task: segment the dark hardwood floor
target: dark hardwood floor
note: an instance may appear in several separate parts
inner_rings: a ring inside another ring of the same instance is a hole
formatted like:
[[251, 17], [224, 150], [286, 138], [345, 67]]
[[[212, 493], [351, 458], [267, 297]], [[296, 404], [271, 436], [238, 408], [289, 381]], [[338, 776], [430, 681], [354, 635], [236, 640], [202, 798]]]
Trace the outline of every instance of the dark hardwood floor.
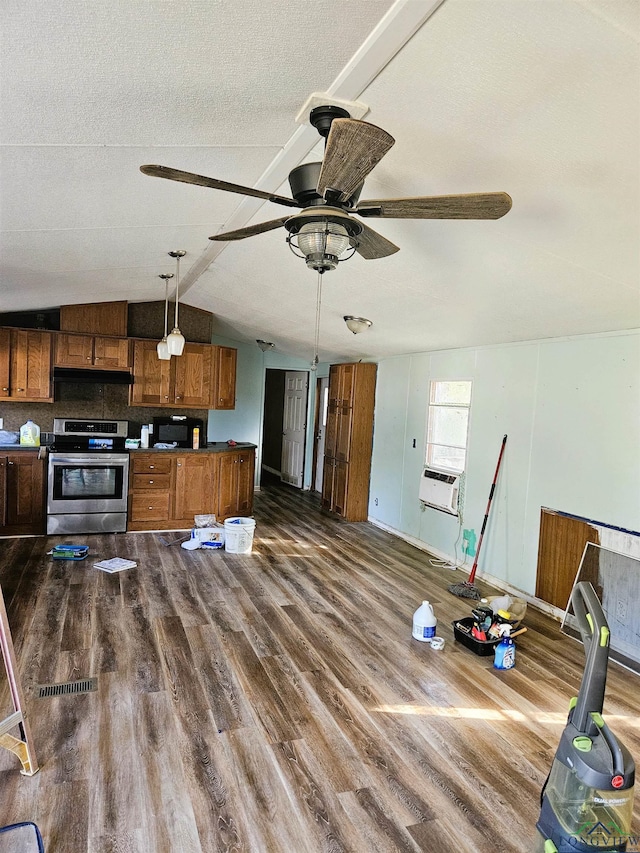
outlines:
[[[454, 642], [451, 621], [470, 612], [471, 602], [448, 594], [446, 586], [465, 577], [430, 565], [428, 555], [366, 523], [345, 524], [321, 512], [315, 497], [276, 484], [256, 495], [254, 553], [245, 556], [162, 545], [158, 533], [0, 540], [0, 573], [40, 770], [33, 778], [22, 777], [16, 757], [0, 749], [0, 824], [32, 819], [41, 827], [48, 853], [211, 853], [217, 851], [281, 853], [425, 851], [429, 853], [531, 853], [539, 795], [582, 672], [583, 647], [560, 633], [558, 623], [529, 607], [526, 633], [518, 640], [515, 670], [494, 671], [491, 657], [479, 657]], [[604, 711], [610, 726], [640, 760], [640, 679], [611, 663]], [[424, 598], [432, 602], [446, 647], [439, 652], [411, 638], [412, 614]], [[36, 699], [35, 686], [97, 676], [96, 693]], [[60, 541], [87, 542], [92, 552], [84, 562], [54, 562], [45, 552]], [[138, 567], [113, 576], [92, 568], [93, 561], [114, 556], [135, 558]], [[8, 710], [6, 685], [2, 682], [0, 716]], [[635, 824], [640, 830], [640, 808], [636, 803]]]

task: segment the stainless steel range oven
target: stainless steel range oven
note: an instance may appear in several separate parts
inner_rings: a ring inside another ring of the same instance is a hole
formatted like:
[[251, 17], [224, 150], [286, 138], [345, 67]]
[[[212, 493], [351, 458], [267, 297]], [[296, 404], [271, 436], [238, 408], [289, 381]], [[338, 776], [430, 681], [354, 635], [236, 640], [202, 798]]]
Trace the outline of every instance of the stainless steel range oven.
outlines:
[[126, 531], [129, 455], [124, 449], [128, 428], [128, 421], [68, 419], [54, 419], [54, 438], [49, 450], [47, 506], [47, 534], [122, 532]]

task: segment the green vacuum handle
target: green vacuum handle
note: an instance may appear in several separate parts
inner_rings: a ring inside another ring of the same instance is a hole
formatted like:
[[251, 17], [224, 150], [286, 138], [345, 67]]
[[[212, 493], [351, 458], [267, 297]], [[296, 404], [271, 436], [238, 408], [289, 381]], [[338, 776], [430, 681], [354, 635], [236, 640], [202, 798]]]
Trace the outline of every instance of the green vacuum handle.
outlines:
[[575, 707], [571, 719], [574, 726], [581, 732], [591, 733], [596, 726], [591, 715], [602, 713], [607, 674], [609, 651], [609, 628], [600, 602], [591, 583], [587, 582], [578, 582], [571, 593], [571, 603], [577, 619], [585, 650], [586, 659], [584, 672]]

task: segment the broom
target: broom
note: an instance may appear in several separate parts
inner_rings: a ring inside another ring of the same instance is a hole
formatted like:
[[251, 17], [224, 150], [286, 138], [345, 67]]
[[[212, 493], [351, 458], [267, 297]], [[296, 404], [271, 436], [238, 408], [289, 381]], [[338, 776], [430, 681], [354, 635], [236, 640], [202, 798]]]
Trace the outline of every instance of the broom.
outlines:
[[450, 585], [447, 590], [457, 596], [479, 600], [482, 595], [474, 583], [480, 551], [494, 493], [501, 463], [508, 435], [504, 434], [495, 472], [489, 495], [488, 502], [482, 526], [477, 549], [473, 565], [468, 580], [457, 584]]

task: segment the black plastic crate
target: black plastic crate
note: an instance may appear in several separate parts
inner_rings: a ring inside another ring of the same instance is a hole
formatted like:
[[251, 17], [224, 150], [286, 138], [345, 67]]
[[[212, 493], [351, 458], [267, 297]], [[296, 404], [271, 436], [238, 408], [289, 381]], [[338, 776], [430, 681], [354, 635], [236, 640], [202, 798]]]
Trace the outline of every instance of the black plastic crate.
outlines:
[[[470, 633], [474, 623], [474, 617], [464, 617], [453, 622], [452, 625], [454, 632], [455, 639], [479, 656], [486, 656], [493, 655], [495, 650], [495, 646], [499, 643], [501, 638], [492, 639], [484, 641], [478, 640]], [[457, 626], [461, 625], [469, 628], [469, 634]]]

